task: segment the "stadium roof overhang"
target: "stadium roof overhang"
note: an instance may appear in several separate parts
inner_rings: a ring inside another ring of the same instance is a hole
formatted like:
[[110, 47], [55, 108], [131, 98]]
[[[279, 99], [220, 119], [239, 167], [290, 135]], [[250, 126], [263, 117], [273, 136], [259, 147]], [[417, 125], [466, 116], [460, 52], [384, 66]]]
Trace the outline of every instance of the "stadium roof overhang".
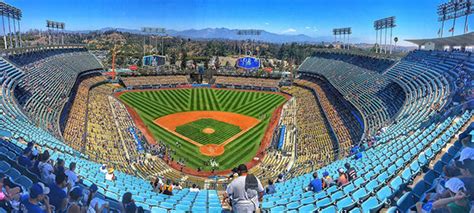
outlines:
[[444, 49], [444, 47], [448, 46], [451, 48], [456, 46], [460, 46], [463, 50], [466, 46], [474, 46], [474, 32], [470, 32], [472, 33], [468, 33], [460, 35], [449, 37], [442, 38], [422, 39], [407, 39], [406, 41], [413, 43], [419, 46], [420, 47], [430, 45], [428, 46], [433, 46], [434, 49]]

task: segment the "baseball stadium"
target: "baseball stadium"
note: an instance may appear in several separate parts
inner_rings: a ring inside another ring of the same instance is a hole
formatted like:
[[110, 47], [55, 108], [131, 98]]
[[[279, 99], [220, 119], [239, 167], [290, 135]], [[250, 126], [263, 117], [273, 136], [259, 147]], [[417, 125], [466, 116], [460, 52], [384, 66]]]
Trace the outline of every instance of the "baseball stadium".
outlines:
[[308, 212], [339, 213], [474, 212], [474, 53], [474, 32], [468, 31], [474, 7], [472, 0], [421, 0], [415, 9], [406, 7], [410, 2], [398, 0], [392, 5], [369, 1], [321, 1], [269, 2], [238, 0], [234, 2], [210, 1], [116, 1], [112, 4], [97, 0], [83, 3], [47, 0], [38, 2], [12, 1], [0, 2], [2, 21], [0, 52], [0, 84], [0, 212], [122, 212], [126, 213], [231, 212]]

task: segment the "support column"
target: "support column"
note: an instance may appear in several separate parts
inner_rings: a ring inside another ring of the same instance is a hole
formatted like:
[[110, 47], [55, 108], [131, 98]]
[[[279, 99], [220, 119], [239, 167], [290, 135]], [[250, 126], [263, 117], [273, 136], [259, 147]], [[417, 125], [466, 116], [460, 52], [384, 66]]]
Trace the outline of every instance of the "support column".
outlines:
[[378, 31], [376, 28], [376, 40], [374, 45], [375, 51], [377, 54], [378, 52], [378, 46], [377, 48], [378, 44], [377, 46], [378, 40]]
[[12, 21], [13, 23], [14, 35], [13, 33], [14, 38], [14, 42], [15, 48], [18, 48], [18, 39], [17, 37], [16, 24], [14, 16]]
[[443, 19], [441, 28], [440, 35], [441, 39], [443, 36], [444, 27], [444, 23], [445, 21], [443, 17]]
[[465, 19], [464, 33], [467, 33], [468, 31], [468, 16], [470, 15], [466, 14]]
[[381, 55], [382, 51], [382, 45], [383, 31], [384, 30], [380, 29], [380, 37], [379, 35], [380, 39], [379, 48], [379, 52]]
[[454, 18], [453, 21], [453, 26], [451, 30], [452, 30], [452, 36], [454, 36], [455, 28], [456, 18]]
[[388, 53], [387, 52], [387, 28], [385, 28], [385, 34], [384, 49], [384, 54]]
[[2, 12], [2, 23], [3, 31], [4, 47], [6, 49], [8, 49], [7, 44], [6, 32], [5, 28], [4, 17]]
[[10, 46], [12, 49], [13, 45], [11, 33], [10, 18], [11, 17], [7, 16], [8, 23], [9, 33], [9, 37], [8, 35], [9, 39]]
[[19, 43], [20, 47], [23, 47], [21, 36], [20, 21], [18, 18], [17, 22], [18, 20], [18, 25], [19, 39]]
[[392, 31], [393, 27], [391, 27], [390, 30], [390, 54], [392, 54]]
[[347, 41], [348, 45], [347, 48], [349, 51], [350, 47], [349, 38], [350, 34], [348, 34], [347, 37]]

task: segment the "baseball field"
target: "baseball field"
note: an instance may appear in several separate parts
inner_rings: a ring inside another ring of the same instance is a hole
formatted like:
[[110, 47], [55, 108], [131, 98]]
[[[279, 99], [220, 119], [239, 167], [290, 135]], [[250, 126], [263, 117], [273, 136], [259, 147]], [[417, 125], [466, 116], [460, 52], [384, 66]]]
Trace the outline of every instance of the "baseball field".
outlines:
[[136, 112], [140, 120], [135, 122], [140, 123], [152, 137], [151, 143], [158, 142], [166, 145], [174, 161], [184, 161], [187, 167], [195, 169], [200, 168], [204, 171], [209, 171], [213, 169], [217, 171], [231, 169], [239, 164], [249, 162], [255, 155], [265, 134], [273, 112], [286, 101], [285, 96], [277, 93], [250, 91], [204, 88], [188, 88], [184, 89], [172, 89], [132, 91], [122, 93], [117, 96], [131, 109]]

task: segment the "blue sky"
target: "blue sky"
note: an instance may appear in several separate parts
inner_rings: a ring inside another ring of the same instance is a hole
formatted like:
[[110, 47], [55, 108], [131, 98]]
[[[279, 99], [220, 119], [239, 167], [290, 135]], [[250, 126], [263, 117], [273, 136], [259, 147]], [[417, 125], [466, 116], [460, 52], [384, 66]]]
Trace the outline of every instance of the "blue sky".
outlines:
[[[353, 27], [353, 41], [374, 43], [375, 39], [375, 33], [372, 21], [389, 16], [397, 16], [397, 26], [393, 33], [401, 39], [436, 37], [440, 25], [437, 21], [436, 5], [449, 0], [299, 0], [275, 0], [271, 1], [251, 0], [106, 0], [6, 0], [6, 2], [23, 10], [22, 30], [33, 29], [45, 29], [45, 19], [65, 22], [67, 30], [90, 30], [111, 27], [138, 29], [144, 26], [181, 30], [194, 28], [195, 29], [220, 27], [246, 29], [261, 29], [276, 33], [299, 34], [305, 34], [313, 37], [332, 36], [332, 28], [347, 27]], [[457, 21], [456, 34], [462, 33], [464, 19]], [[409, 44], [402, 41], [402, 45]], [[474, 21], [472, 16], [469, 21]]]

